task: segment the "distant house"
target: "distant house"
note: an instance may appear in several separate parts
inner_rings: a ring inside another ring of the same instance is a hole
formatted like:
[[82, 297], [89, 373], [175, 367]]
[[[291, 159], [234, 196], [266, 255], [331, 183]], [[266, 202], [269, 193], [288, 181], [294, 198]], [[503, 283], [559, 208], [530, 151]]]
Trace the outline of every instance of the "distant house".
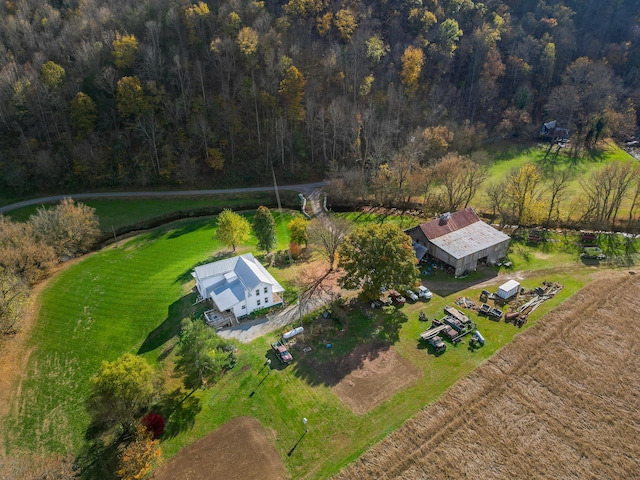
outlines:
[[543, 124], [539, 131], [538, 135], [543, 138], [547, 139], [552, 143], [558, 143], [567, 142], [571, 134], [570, 130], [565, 128], [560, 127], [557, 120], [554, 120]]
[[439, 218], [404, 231], [412, 238], [414, 250], [419, 261], [424, 259], [428, 253], [431, 257], [441, 261], [453, 269], [456, 276], [461, 276], [466, 271], [470, 272], [477, 268], [478, 262], [495, 263], [506, 256], [510, 237], [482, 221], [470, 206], [462, 210], [452, 213], [446, 213]]
[[202, 300], [207, 300], [212, 302], [214, 308], [206, 313], [208, 322], [214, 324], [230, 323], [236, 319], [250, 314], [256, 310], [282, 304], [282, 298], [280, 294], [285, 290], [251, 253], [241, 255], [196, 267], [192, 274], [196, 281], [196, 286]]

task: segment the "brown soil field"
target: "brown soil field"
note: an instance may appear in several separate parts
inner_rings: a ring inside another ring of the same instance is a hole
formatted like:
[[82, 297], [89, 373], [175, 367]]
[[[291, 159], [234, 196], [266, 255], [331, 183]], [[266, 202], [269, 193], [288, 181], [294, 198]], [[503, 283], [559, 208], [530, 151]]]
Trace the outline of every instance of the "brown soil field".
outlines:
[[569, 479], [638, 478], [640, 471], [640, 326], [637, 313], [640, 309], [640, 276], [628, 271], [598, 274], [595, 280], [544, 317], [468, 376], [456, 384], [437, 402], [423, 410], [337, 475], [337, 479], [358, 479], [489, 478], [493, 479], [534, 478]]
[[275, 448], [267, 436], [268, 432], [264, 430], [258, 421], [252, 417], [237, 417], [185, 448], [155, 471], [151, 480], [205, 480], [230, 479], [243, 480], [247, 479], [258, 480], [262, 479], [269, 480], [287, 479], [289, 476]]
[[384, 345], [364, 344], [356, 348], [353, 352], [334, 362], [327, 362], [313, 366], [326, 384], [330, 385], [335, 394], [357, 415], [365, 414], [390, 397], [412, 384], [421, 376], [421, 372], [407, 360], [402, 357], [391, 347]]

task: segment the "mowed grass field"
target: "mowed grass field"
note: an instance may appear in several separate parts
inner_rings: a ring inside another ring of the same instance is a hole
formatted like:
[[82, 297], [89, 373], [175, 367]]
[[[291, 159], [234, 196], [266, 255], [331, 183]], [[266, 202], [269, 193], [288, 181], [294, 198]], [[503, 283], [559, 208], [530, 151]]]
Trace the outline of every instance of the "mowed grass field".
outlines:
[[[426, 326], [416, 318], [422, 309], [431, 318], [442, 316], [442, 308], [463, 294], [476, 297], [481, 289], [461, 287], [456, 293], [436, 295], [431, 302], [404, 306], [393, 315], [393, 321], [378, 311], [370, 321], [358, 308], [345, 311], [346, 334], [332, 332], [308, 340], [311, 352], [284, 369], [277, 364], [271, 375], [263, 368], [274, 336], [261, 338], [248, 345], [238, 345], [238, 365], [211, 389], [197, 393], [169, 418], [162, 446], [165, 458], [238, 415], [254, 416], [273, 436], [274, 443], [292, 478], [325, 478], [356, 458], [450, 388], [458, 380], [471, 372], [521, 331], [529, 328], [537, 318], [581, 288], [592, 268], [584, 268], [574, 256], [572, 266], [585, 274], [577, 277], [560, 272], [529, 274], [522, 284], [529, 289], [548, 279], [565, 284], [564, 291], [538, 309], [524, 329], [478, 317], [478, 326], [487, 340], [485, 347], [471, 352], [464, 343], [437, 357], [418, 345], [417, 336]], [[31, 356], [11, 414], [3, 421], [2, 432], [9, 453], [18, 450], [79, 453], [89, 418], [84, 406], [91, 376], [96, 372], [102, 360], [112, 360], [127, 352], [138, 353], [167, 374], [167, 392], [176, 390], [180, 381], [171, 378], [171, 348], [176, 341], [180, 321], [191, 309], [196, 296], [190, 293], [192, 267], [215, 256], [222, 248], [213, 241], [215, 219], [184, 220], [144, 234], [83, 259], [57, 276], [42, 294], [39, 317], [28, 346]], [[397, 352], [422, 372], [418, 381], [365, 414], [357, 415], [341, 402], [312, 366], [350, 353], [357, 345], [377, 340], [392, 343]], [[307, 269], [307, 263], [270, 271], [278, 278], [295, 278], [292, 268]], [[303, 433], [302, 417], [308, 418], [310, 431], [292, 455], [287, 455]], [[280, 226], [279, 249], [287, 246], [285, 228], [289, 215]], [[552, 254], [537, 265], [541, 270], [556, 265]], [[241, 251], [256, 248], [254, 238]]]

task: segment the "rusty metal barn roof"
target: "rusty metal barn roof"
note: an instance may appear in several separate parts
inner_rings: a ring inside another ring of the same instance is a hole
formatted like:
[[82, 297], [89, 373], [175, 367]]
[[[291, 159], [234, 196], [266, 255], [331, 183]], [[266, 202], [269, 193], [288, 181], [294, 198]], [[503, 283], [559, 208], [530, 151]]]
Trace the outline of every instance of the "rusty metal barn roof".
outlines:
[[476, 222], [451, 232], [429, 240], [433, 244], [453, 257], [459, 259], [495, 245], [511, 238], [482, 221]]
[[477, 222], [481, 222], [475, 211], [470, 206], [464, 209], [450, 214], [446, 214], [439, 218], [429, 222], [419, 225], [426, 238], [432, 241], [436, 238], [449, 234]]

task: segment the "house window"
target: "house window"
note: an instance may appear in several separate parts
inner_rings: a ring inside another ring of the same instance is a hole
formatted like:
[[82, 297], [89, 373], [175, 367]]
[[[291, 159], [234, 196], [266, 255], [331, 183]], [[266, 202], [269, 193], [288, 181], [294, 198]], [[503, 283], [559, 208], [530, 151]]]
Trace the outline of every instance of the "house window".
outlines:
[[256, 289], [256, 295], [259, 295], [260, 292], [259, 289]]
[[257, 301], [257, 305], [260, 306], [261, 305], [261, 301], [259, 298]]
[[244, 304], [242, 307], [243, 310], [247, 308], [246, 307]]
[[268, 304], [268, 298], [265, 298], [264, 300], [265, 304]]
[[266, 287], [264, 287], [264, 293], [266, 294], [268, 292], [268, 288]]

